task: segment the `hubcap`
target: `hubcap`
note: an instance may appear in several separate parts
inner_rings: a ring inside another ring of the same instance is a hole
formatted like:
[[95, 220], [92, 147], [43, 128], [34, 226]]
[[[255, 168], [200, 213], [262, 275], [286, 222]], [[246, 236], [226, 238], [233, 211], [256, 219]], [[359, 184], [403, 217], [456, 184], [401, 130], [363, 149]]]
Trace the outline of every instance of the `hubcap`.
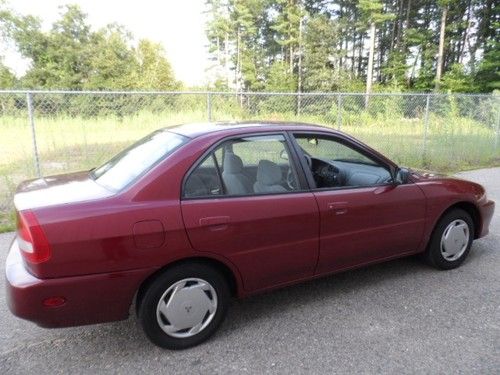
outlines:
[[191, 337], [206, 328], [213, 318], [217, 310], [217, 295], [214, 289], [207, 281], [196, 278], [186, 278], [175, 283], [167, 289], [160, 299], [156, 310], [157, 320], [159, 325], [165, 333], [172, 337], [181, 338]]
[[446, 228], [443, 233], [441, 240], [441, 252], [444, 258], [449, 261], [454, 261], [461, 257], [466, 250], [469, 242], [469, 236], [470, 236], [468, 224], [464, 221], [460, 219], [451, 222]]

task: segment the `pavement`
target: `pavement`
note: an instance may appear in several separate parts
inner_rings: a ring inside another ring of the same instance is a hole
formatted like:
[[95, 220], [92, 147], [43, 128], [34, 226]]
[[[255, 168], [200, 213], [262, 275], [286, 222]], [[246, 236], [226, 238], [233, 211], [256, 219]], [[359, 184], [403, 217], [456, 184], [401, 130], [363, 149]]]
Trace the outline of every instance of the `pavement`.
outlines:
[[[12, 316], [5, 303], [4, 280], [0, 281], [0, 374], [117, 373], [180, 373], [201, 374], [224, 373], [274, 374], [451, 373], [500, 374], [500, 209], [498, 205], [489, 236], [474, 242], [471, 253], [462, 267], [449, 271], [439, 271], [427, 266], [414, 257], [403, 259], [340, 274], [239, 301], [234, 301], [226, 320], [217, 334], [205, 344], [183, 351], [170, 351], [157, 348], [144, 337], [134, 315], [122, 322], [72, 328], [47, 330]], [[491, 198], [500, 203], [500, 168], [464, 172], [460, 176], [484, 184]], [[0, 266], [2, 270], [13, 233], [0, 235]]]

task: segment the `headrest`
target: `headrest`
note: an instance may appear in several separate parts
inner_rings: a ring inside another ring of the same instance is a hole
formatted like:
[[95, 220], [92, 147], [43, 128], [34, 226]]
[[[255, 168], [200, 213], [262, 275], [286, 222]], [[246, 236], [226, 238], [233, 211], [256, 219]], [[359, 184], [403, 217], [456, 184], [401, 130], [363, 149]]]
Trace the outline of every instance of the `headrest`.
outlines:
[[243, 164], [241, 158], [238, 156], [232, 153], [226, 153], [224, 157], [223, 170], [226, 173], [231, 173], [233, 174], [242, 172], [243, 168]]
[[279, 166], [275, 163], [268, 160], [260, 160], [258, 165], [257, 174], [257, 181], [265, 185], [273, 185], [280, 184], [282, 180], [282, 172]]

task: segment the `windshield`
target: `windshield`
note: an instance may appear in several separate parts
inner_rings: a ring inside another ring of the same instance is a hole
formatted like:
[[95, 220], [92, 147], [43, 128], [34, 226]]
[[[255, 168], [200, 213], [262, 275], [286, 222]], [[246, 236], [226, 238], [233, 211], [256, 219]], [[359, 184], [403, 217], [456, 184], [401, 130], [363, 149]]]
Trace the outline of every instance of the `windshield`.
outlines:
[[165, 130], [159, 130], [142, 139], [118, 154], [105, 164], [91, 172], [91, 177], [100, 184], [110, 189], [118, 191], [122, 189], [141, 175], [148, 171], [157, 163], [175, 150], [183, 144], [187, 142], [188, 138]]

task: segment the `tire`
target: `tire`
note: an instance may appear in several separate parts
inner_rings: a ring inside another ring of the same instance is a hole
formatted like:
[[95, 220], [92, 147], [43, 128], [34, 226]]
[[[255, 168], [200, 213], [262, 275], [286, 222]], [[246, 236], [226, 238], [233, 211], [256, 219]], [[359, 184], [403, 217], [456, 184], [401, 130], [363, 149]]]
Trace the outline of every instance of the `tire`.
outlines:
[[461, 209], [452, 209], [443, 216], [437, 223], [423, 257], [427, 263], [436, 268], [444, 270], [454, 269], [461, 265], [469, 254], [472, 242], [474, 238], [474, 224], [470, 215], [465, 211]]
[[152, 343], [163, 348], [177, 350], [188, 348], [200, 344], [213, 335], [225, 317], [230, 299], [230, 293], [228, 285], [224, 277], [211, 266], [200, 263], [186, 263], [171, 268], [162, 273], [149, 285], [142, 298], [138, 311], [139, 320], [146, 335]]

